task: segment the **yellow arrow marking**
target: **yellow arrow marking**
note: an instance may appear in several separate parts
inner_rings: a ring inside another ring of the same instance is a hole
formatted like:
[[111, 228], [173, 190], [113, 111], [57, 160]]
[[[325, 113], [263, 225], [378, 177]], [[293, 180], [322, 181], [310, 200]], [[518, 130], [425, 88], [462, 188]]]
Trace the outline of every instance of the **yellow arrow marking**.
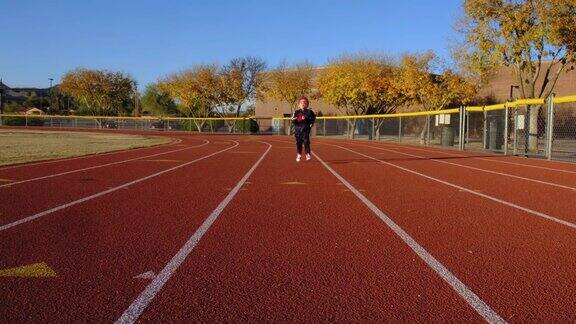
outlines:
[[288, 182], [280, 183], [283, 185], [306, 185], [306, 183], [299, 182], [295, 181], [296, 182]]
[[0, 270], [0, 277], [57, 277], [57, 273], [46, 264], [47, 263], [42, 262], [40, 263], [36, 263], [19, 267]]

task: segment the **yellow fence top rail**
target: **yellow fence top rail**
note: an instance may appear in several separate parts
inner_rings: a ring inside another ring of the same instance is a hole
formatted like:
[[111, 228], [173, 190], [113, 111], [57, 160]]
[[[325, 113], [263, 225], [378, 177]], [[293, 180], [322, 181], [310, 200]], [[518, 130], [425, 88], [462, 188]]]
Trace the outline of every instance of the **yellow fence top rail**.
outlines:
[[553, 101], [553, 102], [558, 104], [565, 103], [572, 103], [576, 102], [576, 95], [573, 95], [571, 96], [555, 97]]

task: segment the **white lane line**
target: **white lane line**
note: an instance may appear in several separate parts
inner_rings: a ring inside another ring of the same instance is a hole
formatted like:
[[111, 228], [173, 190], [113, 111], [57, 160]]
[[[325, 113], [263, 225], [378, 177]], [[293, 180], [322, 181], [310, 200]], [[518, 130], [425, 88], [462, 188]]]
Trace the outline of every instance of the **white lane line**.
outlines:
[[509, 174], [499, 172], [465, 165], [460, 164], [436, 159], [412, 154], [398, 151], [377, 146], [364, 145], [360, 144], [354, 144], [354, 145], [366, 147], [379, 150], [386, 151], [390, 152], [404, 155], [418, 158], [424, 161], [431, 161], [455, 166], [469, 169], [484, 172], [498, 175], [508, 177], [514, 178], [522, 180], [560, 188], [575, 191], [576, 187], [572, 187], [563, 185], [540, 180]]
[[124, 312], [115, 323], [132, 323], [136, 322], [142, 313], [184, 261], [225, 208], [239, 191], [243, 185], [265, 157], [273, 146], [268, 143], [264, 143], [269, 146], [260, 158], [236, 185], [233, 189], [217, 207], [212, 212], [203, 223], [181, 248], [172, 258], [161, 271]]
[[410, 169], [405, 168], [395, 164], [387, 162], [341, 146], [333, 144], [328, 144], [351, 152], [393, 167], [428, 179], [457, 189], [474, 195], [482, 197], [507, 206], [524, 211], [528, 213], [574, 229], [576, 229], [576, 224], [540, 212], [524, 207], [515, 204], [495, 197], [478, 192], [431, 176], [426, 175]]
[[205, 159], [237, 147], [240, 142], [232, 141], [236, 144], [230, 147], [185, 163], [135, 180], [116, 187], [111, 188], [93, 195], [82, 198], [63, 205], [58, 206], [19, 220], [11, 223], [0, 226], [0, 232], [11, 228], [34, 220], [47, 215], [66, 208], [88, 201], [113, 192], [127, 187], [134, 184], [144, 181], [175, 170]]
[[170, 151], [158, 153], [150, 155], [138, 157], [130, 159], [113, 162], [79, 169], [63, 172], [45, 176], [23, 180], [6, 184], [0, 185], [0, 188], [7, 187], [12, 187], [16, 185], [46, 179], [60, 176], [94, 169], [115, 165], [144, 159], [158, 156], [173, 153], [195, 148], [201, 147], [209, 144], [209, 140], [203, 140], [204, 142], [203, 144]]
[[6, 170], [25, 167], [62, 162], [80, 159], [90, 158], [123, 153], [138, 151], [148, 149], [158, 148], [172, 146], [182, 142], [182, 139], [177, 139], [169, 143], [158, 145], [136, 148], [130, 149], [118, 150], [110, 152], [90, 154], [86, 155], [59, 159], [29, 163], [20, 164], [11, 166], [0, 167], [0, 172]]
[[342, 183], [353, 193], [376, 215], [405, 243], [433, 270], [480, 315], [487, 321], [491, 323], [506, 323], [506, 321], [499, 315], [486, 303], [433, 256], [427, 251], [416, 241], [387, 215], [383, 212], [365, 196], [345, 179], [328, 165], [315, 153], [313, 155]]
[[534, 168], [552, 171], [559, 172], [563, 173], [576, 174], [576, 171], [572, 171], [560, 169], [545, 167], [539, 166], [520, 163], [517, 163], [509, 161], [496, 160], [485, 158], [475, 157], [472, 159], [476, 159], [480, 160], [493, 162], [507, 164], [520, 166]]
[[[552, 171], [572, 174], [576, 174], [576, 171], [565, 170], [528, 164], [499, 160], [490, 159], [490, 157], [499, 158], [505, 157], [504, 155], [500, 156], [490, 155], [485, 155], [486, 157], [471, 156], [465, 155], [446, 152], [442, 150], [433, 150], [416, 147], [412, 145], [399, 145], [392, 143], [381, 143], [387, 146], [393, 146], [399, 148], [399, 147], [416, 150], [434, 153], [438, 153], [450, 156], [461, 157], [491, 162], [507, 164], [520, 166], [540, 169]], [[553, 161], [556, 162], [563, 162], [561, 161]]]

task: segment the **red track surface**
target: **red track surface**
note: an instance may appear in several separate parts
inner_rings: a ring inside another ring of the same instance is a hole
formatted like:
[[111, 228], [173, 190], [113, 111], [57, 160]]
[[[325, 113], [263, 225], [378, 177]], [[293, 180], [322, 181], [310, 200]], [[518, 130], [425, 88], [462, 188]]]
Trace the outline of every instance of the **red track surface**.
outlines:
[[[371, 321], [480, 321], [484, 318], [517, 322], [572, 322], [576, 320], [576, 183], [576, 165], [393, 144], [315, 139], [313, 150], [321, 160], [296, 163], [291, 137], [198, 136], [167, 134], [183, 141], [177, 144], [10, 168], [0, 168], [0, 179], [9, 179], [16, 184], [0, 187], [0, 270], [45, 261], [57, 274], [57, 278], [0, 277], [0, 318], [10, 322], [34, 321], [66, 322], [75, 321], [111, 322], [120, 319], [169, 322], [190, 321], [264, 322]], [[134, 278], [152, 270], [154, 278]], [[343, 184], [327, 167], [347, 181]], [[130, 313], [136, 305], [142, 312]], [[396, 225], [385, 224], [385, 216]]]

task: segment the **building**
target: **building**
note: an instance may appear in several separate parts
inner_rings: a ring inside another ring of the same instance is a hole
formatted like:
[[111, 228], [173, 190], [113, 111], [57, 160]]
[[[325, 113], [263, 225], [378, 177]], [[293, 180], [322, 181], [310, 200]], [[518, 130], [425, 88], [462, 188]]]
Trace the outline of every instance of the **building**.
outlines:
[[[520, 97], [520, 93], [518, 88], [516, 88], [521, 82], [514, 76], [512, 68], [504, 67], [497, 71], [491, 78], [488, 84], [479, 91], [479, 98], [489, 98], [497, 103], [501, 103], [511, 99], [516, 99]], [[554, 94], [558, 96], [576, 95], [576, 71], [574, 71], [570, 68], [563, 71], [559, 78], [557, 83], [554, 88]], [[548, 65], [549, 64], [543, 63], [543, 69], [537, 82], [537, 86], [541, 86], [543, 82], [545, 69], [547, 69]]]
[[28, 108], [30, 107], [21, 107], [16, 109], [15, 113], [21, 115], [42, 115], [46, 113], [44, 111], [34, 107]]

